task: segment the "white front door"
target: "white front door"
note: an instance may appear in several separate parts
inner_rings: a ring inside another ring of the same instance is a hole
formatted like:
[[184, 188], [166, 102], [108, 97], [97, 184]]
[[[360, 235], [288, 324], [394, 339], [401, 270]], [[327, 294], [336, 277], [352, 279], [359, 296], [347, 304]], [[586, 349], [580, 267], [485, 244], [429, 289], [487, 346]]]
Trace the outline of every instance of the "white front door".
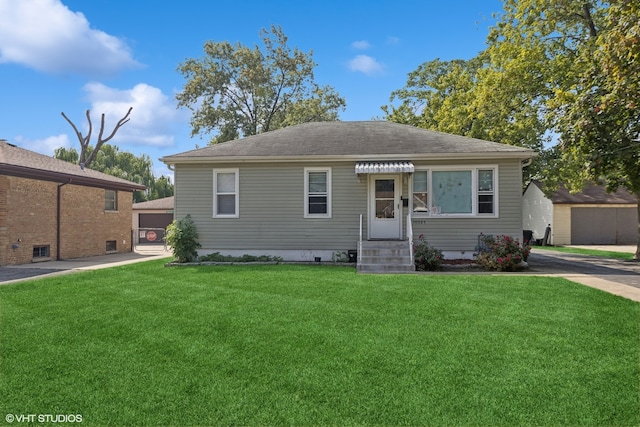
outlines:
[[401, 183], [401, 177], [398, 175], [385, 175], [371, 174], [369, 180], [369, 232], [369, 239], [401, 239], [402, 235], [401, 220], [401, 205], [400, 201]]

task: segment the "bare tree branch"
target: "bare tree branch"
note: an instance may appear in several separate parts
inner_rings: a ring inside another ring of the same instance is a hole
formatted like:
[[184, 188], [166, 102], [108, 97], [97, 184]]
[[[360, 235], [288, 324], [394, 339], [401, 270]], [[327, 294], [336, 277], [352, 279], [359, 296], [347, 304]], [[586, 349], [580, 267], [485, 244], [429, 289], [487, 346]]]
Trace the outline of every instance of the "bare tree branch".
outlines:
[[83, 167], [88, 167], [89, 165], [95, 158], [102, 145], [112, 139], [115, 135], [119, 128], [129, 121], [129, 116], [133, 107], [130, 107], [125, 116], [119, 120], [111, 133], [107, 138], [103, 139], [104, 128], [105, 124], [105, 114], [103, 113], [101, 117], [101, 124], [97, 142], [95, 147], [87, 158], [87, 152], [89, 148], [90, 140], [92, 133], [92, 123], [90, 115], [90, 110], [86, 110], [86, 115], [89, 127], [87, 135], [83, 136], [74, 123], [62, 111], [62, 115], [73, 128], [79, 141], [81, 148], [79, 159], [79, 164]]
[[104, 132], [105, 118], [104, 112], [101, 116], [101, 123], [100, 130], [97, 143], [94, 149], [91, 153], [85, 164], [86, 165], [90, 164], [95, 158], [102, 145], [112, 139], [121, 126], [128, 122], [130, 119], [128, 118], [133, 108], [134, 107], [130, 107], [128, 111], [124, 117], [119, 120], [111, 133], [107, 138], [103, 139], [102, 137]]
[[79, 157], [79, 164], [84, 165], [86, 156], [86, 152], [89, 145], [92, 132], [92, 123], [90, 117], [90, 110], [86, 110], [86, 115], [89, 125], [88, 133], [85, 137], [77, 128], [73, 122], [66, 116], [64, 112], [61, 113], [62, 115], [73, 128], [79, 141], [81, 149]]

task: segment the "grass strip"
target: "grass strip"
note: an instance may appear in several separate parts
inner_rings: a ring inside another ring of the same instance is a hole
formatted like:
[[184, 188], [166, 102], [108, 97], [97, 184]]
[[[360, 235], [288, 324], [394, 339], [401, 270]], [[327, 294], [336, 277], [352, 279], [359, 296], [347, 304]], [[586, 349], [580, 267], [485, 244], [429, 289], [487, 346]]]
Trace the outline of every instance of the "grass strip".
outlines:
[[545, 250], [584, 255], [588, 255], [614, 259], [629, 260], [633, 260], [634, 252], [628, 252], [612, 251], [593, 249], [572, 247], [560, 246], [534, 246], [533, 249], [536, 250]]

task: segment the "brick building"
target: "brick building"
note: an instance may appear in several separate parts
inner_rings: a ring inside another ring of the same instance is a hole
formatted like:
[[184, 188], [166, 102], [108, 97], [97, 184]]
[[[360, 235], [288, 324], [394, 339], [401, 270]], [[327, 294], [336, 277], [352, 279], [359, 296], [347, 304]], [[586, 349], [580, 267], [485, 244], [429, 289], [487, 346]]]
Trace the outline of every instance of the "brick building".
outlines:
[[20, 148], [0, 139], [0, 266], [101, 255], [131, 251], [132, 230], [131, 226], [133, 190], [145, 190], [145, 186]]

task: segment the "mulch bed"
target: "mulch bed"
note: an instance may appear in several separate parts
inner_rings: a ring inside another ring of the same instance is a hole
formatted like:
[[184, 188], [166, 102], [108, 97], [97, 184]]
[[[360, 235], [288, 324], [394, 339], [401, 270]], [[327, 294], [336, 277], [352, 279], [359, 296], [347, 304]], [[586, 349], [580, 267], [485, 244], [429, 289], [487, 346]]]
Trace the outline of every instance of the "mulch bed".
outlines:
[[475, 260], [469, 259], [444, 259], [442, 262], [443, 265], [476, 265]]

